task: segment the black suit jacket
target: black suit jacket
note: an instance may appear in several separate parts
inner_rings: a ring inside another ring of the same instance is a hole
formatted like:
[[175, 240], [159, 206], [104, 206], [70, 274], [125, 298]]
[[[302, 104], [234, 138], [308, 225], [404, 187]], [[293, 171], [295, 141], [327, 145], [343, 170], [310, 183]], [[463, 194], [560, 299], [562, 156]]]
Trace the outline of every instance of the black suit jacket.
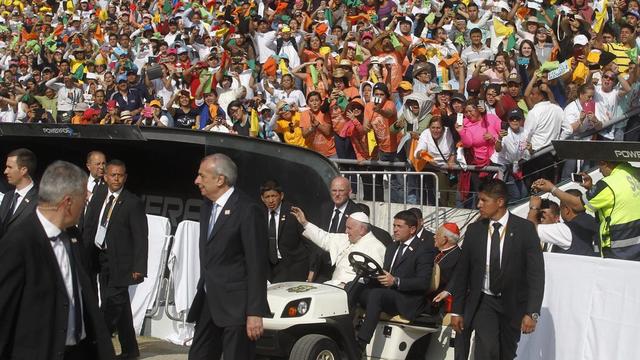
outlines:
[[426, 299], [425, 295], [430, 283], [433, 267], [433, 253], [416, 237], [405, 251], [392, 271], [391, 266], [399, 245], [399, 243], [395, 242], [388, 246], [385, 252], [383, 269], [390, 272], [393, 276], [399, 278], [399, 285], [396, 291], [399, 298], [398, 305], [400, 314], [407, 319], [412, 320], [423, 311], [426, 303]]
[[186, 321], [193, 322], [199, 319], [203, 306], [208, 306], [213, 321], [219, 327], [240, 326], [246, 323], [247, 316], [258, 316], [263, 317], [269, 314], [266, 292], [268, 268], [267, 250], [268, 246], [267, 229], [267, 221], [261, 207], [236, 188], [222, 209], [218, 209], [219, 213], [210, 237], [206, 237], [212, 205], [211, 200], [205, 199], [200, 214], [200, 261], [201, 271], [196, 293]]
[[[6, 192], [0, 204], [0, 238], [3, 236], [12, 228], [22, 220], [26, 218], [32, 213], [33, 213], [37, 205], [38, 187], [35, 183], [34, 185], [27, 193], [13, 214], [9, 214], [11, 204], [14, 194], [14, 190]], [[9, 217], [8, 221], [5, 220]]]
[[[107, 227], [105, 238], [109, 267], [109, 286], [120, 287], [136, 284], [132, 277], [132, 272], [137, 272], [146, 276], [147, 272], [148, 244], [148, 225], [143, 203], [138, 197], [123, 188], [116, 201]], [[84, 245], [87, 252], [95, 253], [94, 248], [95, 235], [100, 221], [99, 217], [103, 205], [108, 195], [108, 190], [93, 195], [87, 211], [86, 218], [84, 233], [87, 238]]]
[[[303, 228], [291, 213], [291, 205], [287, 202], [282, 202], [280, 209], [280, 214], [278, 220], [278, 248], [282, 257], [277, 264], [271, 266], [270, 282], [299, 281], [305, 281], [309, 270], [308, 241], [302, 236]], [[265, 209], [265, 217], [269, 219], [269, 211]]]
[[[321, 218], [319, 222], [317, 222], [320, 228], [326, 231], [329, 231], [329, 227], [332, 219], [334, 215], [334, 210], [335, 204], [331, 202], [323, 204], [320, 214], [321, 214]], [[356, 204], [350, 198], [347, 202], [347, 205], [341, 219], [337, 229], [337, 233], [344, 233], [346, 229], [346, 220], [349, 215], [355, 212], [358, 212], [359, 210]]]
[[[15, 230], [6, 235], [0, 243], [0, 359], [46, 360], [63, 359], [65, 347], [69, 300], [60, 269], [48, 238], [36, 214], [32, 212], [26, 219], [16, 226]], [[113, 359], [115, 355], [110, 336], [106, 328], [88, 277], [81, 265], [76, 267], [77, 277], [81, 287], [84, 323], [88, 341], [94, 343], [95, 354], [91, 358], [103, 360]], [[70, 231], [71, 243], [71, 255], [79, 265], [80, 245], [75, 234]]]
[[455, 269], [461, 255], [462, 251], [460, 247], [456, 246], [453, 249], [447, 250], [445, 254], [438, 263], [440, 270], [440, 279], [439, 290], [452, 288], [452, 280], [454, 277]]
[[[535, 227], [532, 223], [513, 214], [509, 214], [502, 252], [501, 268], [503, 285], [502, 298], [505, 313], [511, 320], [512, 326], [519, 328], [524, 315], [528, 313], [540, 313], [544, 290], [544, 262], [539, 239]], [[453, 292], [454, 297], [453, 312], [459, 314], [464, 314], [464, 320], [465, 326], [470, 326], [480, 301], [486, 268], [486, 254], [487, 250], [489, 219], [484, 219], [471, 224], [467, 229], [462, 247], [462, 254], [457, 264]]]

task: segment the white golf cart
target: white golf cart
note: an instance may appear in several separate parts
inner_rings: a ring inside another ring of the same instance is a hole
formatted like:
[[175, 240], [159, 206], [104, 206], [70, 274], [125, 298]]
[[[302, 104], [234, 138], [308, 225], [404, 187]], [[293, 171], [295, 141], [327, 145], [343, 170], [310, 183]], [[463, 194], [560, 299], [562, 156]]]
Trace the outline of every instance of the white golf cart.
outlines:
[[[268, 302], [272, 312], [271, 317], [264, 319], [264, 335], [257, 343], [257, 355], [262, 358], [301, 360], [331, 360], [336, 359], [359, 360], [354, 325], [359, 326], [363, 316], [355, 316], [349, 312], [348, 299], [348, 290], [330, 285], [300, 282], [276, 283], [268, 287]], [[453, 348], [449, 349], [450, 331], [447, 326], [442, 326], [442, 317], [438, 315], [422, 314], [411, 322], [398, 316], [391, 318], [382, 314], [373, 337], [365, 352], [367, 359], [401, 360], [416, 359], [453, 359]], [[363, 253], [353, 252], [349, 254], [349, 260], [357, 275], [354, 283], [365, 277], [373, 277], [382, 272], [382, 268], [371, 258]]]

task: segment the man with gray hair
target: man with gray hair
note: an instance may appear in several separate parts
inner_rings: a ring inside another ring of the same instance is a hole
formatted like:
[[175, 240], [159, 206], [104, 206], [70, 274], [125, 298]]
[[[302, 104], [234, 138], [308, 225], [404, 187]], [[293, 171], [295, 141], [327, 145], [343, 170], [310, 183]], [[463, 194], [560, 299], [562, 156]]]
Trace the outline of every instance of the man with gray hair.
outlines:
[[83, 211], [87, 192], [86, 185], [87, 177], [80, 168], [67, 162], [56, 161], [46, 169], [40, 184], [37, 209], [8, 233], [0, 244], [0, 353], [3, 358], [26, 358], [34, 360], [113, 359], [115, 354], [111, 340], [98, 309], [97, 298], [93, 292], [88, 276], [81, 265], [81, 252], [76, 225]]
[[330, 233], [307, 221], [306, 217], [302, 210], [296, 207], [291, 207], [292, 213], [304, 228], [303, 235], [330, 254], [331, 262], [335, 267], [331, 280], [324, 282], [333, 285], [343, 287], [349, 282], [353, 281], [356, 275], [348, 260], [348, 255], [352, 252], [357, 251], [367, 254], [379, 264], [383, 263], [385, 251], [385, 247], [371, 232], [371, 226], [368, 216], [362, 212], [353, 212], [346, 220], [346, 226], [345, 233], [339, 234]]
[[201, 162], [195, 181], [204, 199], [200, 215], [200, 257], [201, 271], [196, 294], [186, 321], [196, 323], [194, 338], [189, 354], [189, 360], [219, 359], [223, 353], [225, 359], [254, 359], [256, 343], [263, 333], [262, 317], [270, 315], [266, 294], [267, 277], [269, 270], [267, 259], [267, 220], [261, 206], [235, 187], [237, 176], [237, 167], [227, 155], [214, 154], [205, 157]]

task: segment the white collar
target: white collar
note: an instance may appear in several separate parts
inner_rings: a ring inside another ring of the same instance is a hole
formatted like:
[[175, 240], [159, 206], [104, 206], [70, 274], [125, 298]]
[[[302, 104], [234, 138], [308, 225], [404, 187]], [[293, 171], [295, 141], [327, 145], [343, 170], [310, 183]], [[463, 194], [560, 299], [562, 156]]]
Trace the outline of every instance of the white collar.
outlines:
[[348, 199], [346, 202], [339, 207], [336, 207], [334, 203], [334, 207], [333, 212], [334, 212], [334, 214], [336, 209], [340, 211], [341, 214], [344, 214], [345, 211], [349, 201]]
[[46, 233], [47, 237], [51, 238], [56, 237], [62, 232], [57, 226], [52, 223], [41, 213], [39, 209], [36, 209], [36, 214]]
[[225, 205], [234, 191], [234, 187], [230, 187], [227, 191], [218, 198], [214, 203], [218, 205], [221, 209], [224, 208]]
[[34, 186], [34, 184], [32, 180], [28, 185], [23, 188], [19, 190], [16, 189], [15, 192], [19, 194], [22, 199], [24, 199], [27, 194]]
[[112, 196], [113, 194], [114, 198], [118, 198], [120, 195], [123, 189], [124, 188], [122, 188], [115, 192], [110, 192], [112, 191], [108, 190], [107, 200], [110, 196]]
[[509, 211], [506, 211], [504, 215], [498, 220], [497, 221], [491, 220], [490, 221], [489, 227], [492, 228], [494, 223], [498, 222], [499, 223], [501, 224], [501, 230], [505, 229], [507, 224], [509, 215]]
[[272, 211], [274, 211], [277, 218], [279, 216], [281, 211], [282, 203], [280, 203], [277, 208], [273, 209], [274, 210], [268, 210], [270, 216], [271, 212]]

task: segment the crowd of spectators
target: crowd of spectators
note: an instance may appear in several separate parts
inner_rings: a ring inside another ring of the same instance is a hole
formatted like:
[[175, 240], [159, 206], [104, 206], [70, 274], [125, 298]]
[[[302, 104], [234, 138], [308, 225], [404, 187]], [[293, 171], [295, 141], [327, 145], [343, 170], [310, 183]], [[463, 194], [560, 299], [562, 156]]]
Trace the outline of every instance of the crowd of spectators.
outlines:
[[[436, 167], [441, 171], [440, 187], [458, 190], [459, 204], [486, 179], [496, 176], [507, 181], [512, 199], [526, 197], [529, 188], [522, 182], [528, 171], [546, 169], [554, 161], [544, 157], [522, 164], [555, 139], [574, 138], [602, 130], [588, 139], [622, 140], [632, 124], [617, 121], [638, 99], [637, 32], [640, 6], [637, 0], [532, 0], [528, 1], [294, 0], [199, 0], [190, 2], [181, 0], [115, 0], [21, 1], [7, 0], [0, 5], [0, 122], [98, 124], [124, 124], [218, 131], [282, 142], [308, 148], [331, 158], [362, 160], [408, 161], [410, 171]], [[452, 165], [499, 166], [500, 172], [455, 173], [449, 169]], [[567, 162], [563, 174], [575, 173], [581, 163]], [[455, 197], [442, 197], [443, 204], [454, 205]]]

